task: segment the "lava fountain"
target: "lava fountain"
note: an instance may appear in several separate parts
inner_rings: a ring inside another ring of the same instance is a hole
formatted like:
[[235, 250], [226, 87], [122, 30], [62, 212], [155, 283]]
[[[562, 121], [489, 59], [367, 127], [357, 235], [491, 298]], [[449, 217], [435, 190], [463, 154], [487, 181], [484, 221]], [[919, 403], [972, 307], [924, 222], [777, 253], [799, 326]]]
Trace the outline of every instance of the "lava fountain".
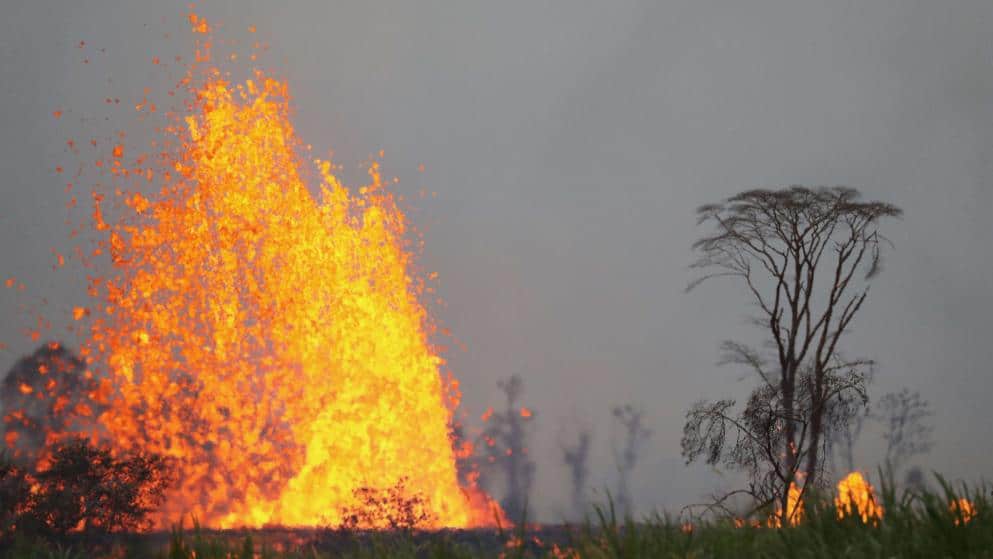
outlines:
[[[459, 478], [452, 415], [460, 397], [456, 380], [443, 377], [443, 357], [431, 342], [432, 322], [420, 300], [424, 283], [414, 272], [406, 219], [373, 163], [368, 184], [353, 190], [342, 184], [329, 161], [310, 160], [292, 125], [287, 84], [257, 72], [253, 79], [235, 85], [214, 67], [183, 81], [192, 94], [185, 112], [158, 145], [174, 147], [127, 161], [123, 145], [115, 147], [107, 165], [119, 183], [142, 183], [141, 187], [117, 189], [119, 210], [104, 209], [105, 197], [94, 193], [93, 225], [112, 272], [90, 281], [92, 315], [83, 354], [106, 370], [98, 373], [99, 431], [119, 447], [161, 453], [174, 461], [179, 481], [155, 520], [160, 527], [192, 514], [212, 527], [339, 524], [349, 512], [366, 506], [358, 495], [404, 490], [400, 500], [416, 499], [428, 513], [423, 527], [463, 527], [493, 523], [495, 510], [487, 496]], [[386, 526], [392, 503], [380, 504], [381, 510], [361, 516], [369, 527]], [[205, 20], [190, 15], [195, 33], [210, 32]]]

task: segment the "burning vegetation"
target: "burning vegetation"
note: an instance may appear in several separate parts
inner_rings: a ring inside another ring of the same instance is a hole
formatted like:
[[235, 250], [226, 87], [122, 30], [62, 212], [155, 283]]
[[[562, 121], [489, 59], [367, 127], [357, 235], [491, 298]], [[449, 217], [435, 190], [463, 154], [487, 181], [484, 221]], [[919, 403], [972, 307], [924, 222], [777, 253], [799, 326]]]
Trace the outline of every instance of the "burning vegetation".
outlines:
[[863, 523], [877, 523], [883, 516], [883, 508], [879, 503], [872, 487], [860, 472], [852, 472], [839, 482], [837, 486], [837, 495], [835, 499], [835, 504], [839, 518], [843, 518], [847, 516], [855, 516], [860, 518]]

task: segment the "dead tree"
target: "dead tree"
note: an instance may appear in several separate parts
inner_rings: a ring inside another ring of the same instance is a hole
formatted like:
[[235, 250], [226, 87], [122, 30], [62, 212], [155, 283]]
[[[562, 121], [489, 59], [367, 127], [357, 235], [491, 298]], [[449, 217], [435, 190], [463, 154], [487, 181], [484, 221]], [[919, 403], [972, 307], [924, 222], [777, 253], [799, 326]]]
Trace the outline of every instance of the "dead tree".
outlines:
[[824, 465], [829, 432], [847, 419], [842, 414], [829, 415], [833, 402], [842, 397], [864, 397], [867, 360], [848, 361], [840, 355], [840, 342], [867, 299], [869, 281], [880, 271], [881, 249], [886, 240], [877, 230], [880, 219], [902, 215], [899, 208], [879, 201], [864, 202], [856, 189], [845, 187], [810, 188], [794, 186], [778, 190], [749, 190], [698, 209], [699, 223], [713, 226], [714, 230], [693, 244], [700, 257], [692, 266], [704, 274], [689, 285], [688, 290], [713, 277], [730, 277], [738, 280], [759, 312], [752, 322], [763, 331], [768, 351], [735, 342], [725, 342], [725, 362], [745, 367], [759, 381], [743, 409], [737, 410], [735, 400], [700, 401], [688, 411], [681, 448], [688, 463], [701, 457], [709, 464], [721, 463], [750, 473], [749, 493], [764, 503], [775, 503], [786, 515], [789, 486], [796, 484], [804, 488], [817, 484]]
[[505, 409], [501, 412], [493, 412], [491, 407], [483, 417], [487, 424], [482, 433], [482, 448], [489, 466], [498, 468], [503, 471], [505, 479], [505, 492], [501, 505], [511, 521], [518, 522], [524, 519], [536, 465], [529, 455], [528, 441], [535, 414], [529, 409], [520, 405], [520, 397], [523, 391], [523, 380], [517, 375], [513, 375], [507, 379], [497, 382], [498, 386], [505, 395]]
[[618, 483], [616, 497], [618, 508], [625, 517], [629, 517], [631, 513], [631, 501], [629, 485], [631, 475], [640, 457], [644, 445], [651, 437], [652, 431], [644, 426], [643, 419], [643, 410], [628, 404], [623, 406], [615, 406], [612, 410], [612, 415], [624, 431], [624, 440], [623, 445], [619, 450], [614, 443], [613, 448], [614, 457], [618, 470]]
[[573, 514], [581, 517], [585, 513], [587, 504], [585, 495], [589, 474], [589, 460], [592, 437], [592, 432], [587, 426], [580, 429], [573, 442], [567, 443], [560, 440], [559, 445], [563, 461], [569, 470], [570, 496]]
[[890, 473], [895, 476], [907, 463], [913, 457], [927, 453], [933, 447], [932, 432], [933, 428], [928, 421], [933, 415], [929, 402], [921, 397], [920, 393], [904, 388], [900, 392], [888, 393], [881, 398], [874, 413], [874, 418], [883, 424], [886, 430], [883, 436], [886, 444], [885, 464]]

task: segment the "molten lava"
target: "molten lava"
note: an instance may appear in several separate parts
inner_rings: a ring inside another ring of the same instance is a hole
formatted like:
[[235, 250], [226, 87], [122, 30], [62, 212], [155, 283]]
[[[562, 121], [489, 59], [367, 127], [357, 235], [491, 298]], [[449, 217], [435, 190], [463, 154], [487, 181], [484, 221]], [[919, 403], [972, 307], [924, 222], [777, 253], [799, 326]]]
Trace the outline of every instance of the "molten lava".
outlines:
[[852, 472], [837, 484], [837, 495], [834, 500], [839, 519], [848, 516], [858, 516], [865, 523], [876, 524], [883, 516], [884, 511], [882, 506], [878, 504], [872, 487], [859, 472]]
[[[116, 145], [107, 164], [117, 180], [136, 185], [117, 192], [125, 206], [118, 210], [103, 208], [104, 195], [94, 193], [93, 223], [114, 271], [105, 278], [91, 278], [92, 323], [84, 353], [95, 366], [105, 363], [98, 392], [100, 433], [122, 447], [160, 453], [174, 460], [180, 481], [156, 520], [163, 527], [189, 513], [214, 527], [343, 524], [370, 494], [391, 495], [393, 501], [361, 516], [366, 527], [387, 527], [392, 509], [414, 500], [427, 511], [422, 527], [461, 527], [493, 523], [492, 502], [470, 484], [460, 484], [452, 427], [453, 411], [460, 398], [456, 381], [442, 378], [443, 358], [431, 343], [432, 323], [419, 299], [424, 285], [413, 273], [406, 219], [372, 163], [369, 184], [350, 191], [335, 175], [329, 161], [304, 161], [305, 150], [292, 128], [287, 85], [257, 72], [254, 79], [235, 85], [214, 69], [186, 82], [194, 94], [184, 120], [167, 132], [176, 148], [126, 161], [128, 149]], [[210, 31], [204, 19], [190, 16], [195, 33]], [[315, 179], [315, 198], [305, 177]]]

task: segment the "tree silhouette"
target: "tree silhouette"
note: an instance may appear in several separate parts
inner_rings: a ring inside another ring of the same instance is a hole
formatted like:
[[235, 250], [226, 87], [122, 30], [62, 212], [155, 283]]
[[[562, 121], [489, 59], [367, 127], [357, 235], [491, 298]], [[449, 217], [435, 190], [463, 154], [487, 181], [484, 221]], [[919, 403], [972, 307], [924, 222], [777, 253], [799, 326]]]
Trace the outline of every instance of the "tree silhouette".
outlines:
[[175, 480], [166, 458], [159, 455], [141, 452], [116, 452], [106, 445], [98, 445], [80, 437], [72, 437], [43, 448], [44, 464], [33, 470], [22, 468], [0, 457], [0, 543], [16, 533], [53, 539], [65, 538], [70, 534], [89, 536], [114, 532], [126, 532], [150, 528], [148, 516], [162, 504], [166, 490]]
[[763, 331], [769, 352], [736, 342], [725, 342], [723, 363], [743, 366], [759, 380], [743, 408], [738, 411], [735, 400], [699, 401], [688, 412], [682, 442], [683, 456], [690, 462], [702, 457], [709, 464], [721, 463], [749, 473], [749, 487], [744, 490], [763, 504], [778, 502], [778, 509], [787, 514], [789, 488], [794, 484], [810, 486], [819, 484], [832, 431], [840, 428], [851, 418], [837, 402], [865, 398], [866, 375], [872, 361], [843, 359], [839, 343], [867, 298], [869, 281], [880, 271], [881, 245], [887, 241], [876, 229], [881, 218], [900, 216], [902, 210], [881, 201], [864, 202], [856, 189], [845, 187], [791, 187], [778, 190], [749, 190], [698, 209], [699, 223], [712, 225], [714, 230], [693, 244], [700, 257], [692, 266], [705, 272], [687, 290], [711, 278], [730, 277], [738, 280], [759, 312], [752, 322]]
[[587, 427], [582, 427], [572, 442], [559, 442], [562, 459], [569, 472], [570, 496], [573, 514], [580, 518], [585, 512], [587, 503], [585, 493], [589, 475], [589, 460], [592, 437], [592, 431]]
[[904, 388], [899, 392], [888, 393], [881, 398], [877, 405], [874, 417], [883, 424], [886, 430], [883, 437], [886, 442], [885, 464], [894, 476], [912, 457], [927, 453], [933, 446], [931, 435], [934, 428], [927, 422], [933, 415], [929, 403], [917, 392]]
[[613, 448], [614, 457], [618, 470], [618, 483], [616, 497], [619, 510], [626, 517], [631, 514], [631, 502], [629, 484], [631, 475], [640, 457], [644, 445], [652, 435], [652, 431], [643, 425], [643, 410], [627, 403], [626, 405], [612, 407], [612, 414], [615, 421], [623, 428], [624, 434], [623, 444], [620, 449], [614, 443]]
[[524, 518], [533, 479], [535, 464], [529, 455], [528, 440], [535, 416], [534, 412], [520, 404], [520, 398], [523, 391], [523, 381], [517, 374], [506, 379], [498, 381], [497, 385], [505, 395], [505, 409], [501, 412], [493, 412], [491, 407], [484, 416], [485, 427], [481, 436], [484, 444], [480, 445], [484, 452], [488, 466], [501, 469], [505, 479], [505, 494], [500, 504], [510, 520], [518, 522]]

